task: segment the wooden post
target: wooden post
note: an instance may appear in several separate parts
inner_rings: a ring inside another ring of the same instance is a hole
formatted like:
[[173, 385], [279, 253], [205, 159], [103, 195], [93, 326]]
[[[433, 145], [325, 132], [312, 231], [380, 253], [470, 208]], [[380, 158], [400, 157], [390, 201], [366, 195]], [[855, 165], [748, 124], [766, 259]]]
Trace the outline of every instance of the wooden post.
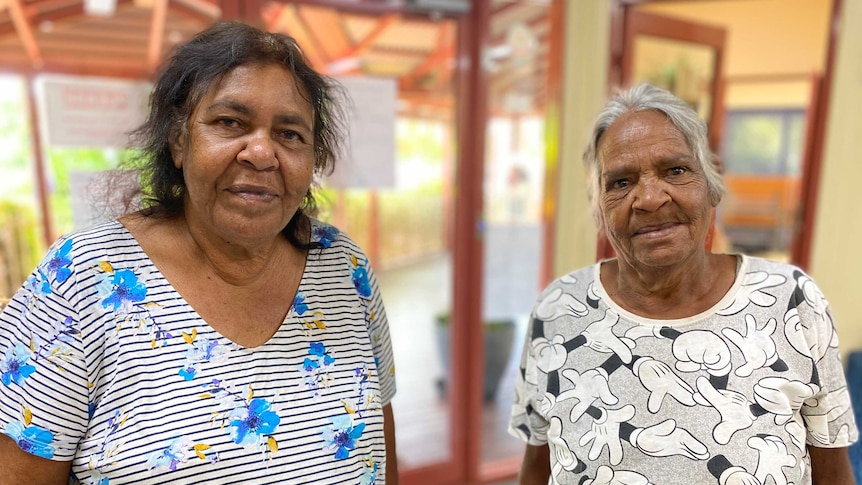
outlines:
[[43, 151], [43, 147], [39, 129], [40, 125], [36, 98], [34, 90], [34, 77], [27, 77], [25, 84], [25, 88], [28, 104], [29, 114], [31, 147], [33, 154], [34, 167], [36, 179], [36, 191], [38, 198], [38, 205], [42, 223], [43, 239], [48, 246], [58, 237], [54, 234], [52, 215], [49, 199], [49, 188], [47, 178], [46, 159]]

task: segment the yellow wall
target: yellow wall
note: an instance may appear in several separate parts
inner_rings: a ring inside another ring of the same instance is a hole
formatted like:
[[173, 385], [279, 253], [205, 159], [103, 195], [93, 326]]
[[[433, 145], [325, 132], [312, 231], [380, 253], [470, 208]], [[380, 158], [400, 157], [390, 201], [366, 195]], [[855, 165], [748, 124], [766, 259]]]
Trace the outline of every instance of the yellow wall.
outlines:
[[608, 41], [610, 33], [610, 0], [569, 1], [566, 12], [563, 109], [561, 125], [560, 156], [553, 268], [554, 277], [595, 262], [596, 242], [596, 228], [590, 213], [585, 190], [586, 180], [581, 157], [594, 118], [603, 105], [607, 97], [607, 86], [609, 51]]
[[742, 108], [767, 108], [807, 107], [810, 99], [811, 85], [809, 80], [798, 81], [790, 80], [785, 82], [729, 83], [726, 90], [724, 101], [725, 109]]
[[717, 26], [727, 29], [724, 75], [731, 78], [753, 74], [766, 75], [819, 72], [825, 67], [824, 55], [827, 44], [825, 33], [831, 12], [831, 0], [725, 0], [704, 2], [660, 2], [641, 5], [640, 9]]
[[827, 32], [832, 9], [832, 0], [726, 0], [706, 2], [687, 1], [651, 3], [638, 6], [641, 10], [721, 27], [727, 31], [723, 76], [726, 82], [725, 108], [773, 108], [806, 106], [810, 95], [809, 74], [822, 72], [825, 68], [825, 56], [828, 39]]
[[840, 34], [836, 55], [836, 65], [833, 79], [817, 212], [810, 272], [831, 304], [841, 340], [841, 346], [845, 356], [850, 349], [862, 349], [862, 284], [859, 277], [862, 272], [862, 203], [858, 182], [862, 179], [862, 85], [862, 0], [843, 0]]

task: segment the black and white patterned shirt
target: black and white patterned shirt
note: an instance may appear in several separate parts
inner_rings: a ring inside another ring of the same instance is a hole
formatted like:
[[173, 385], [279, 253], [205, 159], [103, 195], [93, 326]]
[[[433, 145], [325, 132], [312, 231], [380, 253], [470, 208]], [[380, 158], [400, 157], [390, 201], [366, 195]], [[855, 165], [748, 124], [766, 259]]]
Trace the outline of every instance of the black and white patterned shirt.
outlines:
[[686, 319], [660, 320], [642, 318], [619, 307], [608, 296], [601, 283], [598, 264], [568, 274], [546, 287], [534, 307], [521, 361], [509, 432], [530, 444], [551, 446], [552, 483], [585, 485], [612, 484], [640, 485], [697, 484], [811, 484], [811, 472], [806, 446], [846, 447], [859, 438], [838, 350], [838, 342], [828, 304], [812, 279], [795, 266], [739, 255], [736, 281], [726, 295], [711, 309]]

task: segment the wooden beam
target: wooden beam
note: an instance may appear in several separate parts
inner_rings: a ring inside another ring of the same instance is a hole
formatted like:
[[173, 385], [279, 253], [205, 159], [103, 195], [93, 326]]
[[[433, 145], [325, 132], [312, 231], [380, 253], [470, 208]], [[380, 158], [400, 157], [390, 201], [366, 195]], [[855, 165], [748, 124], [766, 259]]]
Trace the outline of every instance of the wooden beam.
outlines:
[[41, 52], [35, 38], [32, 28], [24, 11], [23, 7], [19, 0], [5, 0], [16, 31], [23, 46], [34, 69], [38, 70], [44, 64]]
[[401, 78], [400, 83], [402, 89], [407, 89], [411, 86], [418, 80], [439, 66], [445, 66], [453, 59], [455, 51], [453, 35], [454, 29], [454, 24], [450, 22], [443, 22], [440, 26], [435, 50], [420, 65], [407, 75]]
[[324, 72], [328, 61], [321, 52], [318, 44], [316, 40], [308, 31], [305, 25], [299, 17], [295, 6], [287, 4], [279, 4], [265, 9], [263, 16], [265, 22], [268, 17], [272, 18], [271, 23], [267, 23], [267, 30], [274, 32], [279, 32], [290, 36], [297, 42], [310, 65], [320, 72]]
[[[31, 147], [35, 164], [36, 184], [37, 193], [42, 222], [43, 239], [47, 246], [51, 244], [56, 236], [53, 227], [53, 217], [49, 201], [50, 193], [47, 174], [46, 162], [40, 130], [39, 112], [34, 87], [34, 81], [33, 77], [28, 77], [25, 84], [29, 114]], [[8, 0], [12, 3], [17, 0]]]
[[261, 16], [264, 24], [263, 26], [265, 31], [273, 32], [279, 17], [285, 5], [276, 3], [269, 3], [262, 9]]
[[46, 54], [46, 58], [43, 64], [47, 64], [48, 60], [59, 56], [79, 58], [86, 57], [128, 57], [135, 58], [139, 62], [148, 55], [147, 45], [143, 42], [130, 42], [126, 41], [112, 42], [86, 40], [82, 41], [63, 38], [48, 38], [40, 40], [40, 46]]
[[221, 8], [219, 6], [204, 0], [173, 0], [176, 5], [181, 6], [200, 14], [209, 19], [214, 20], [219, 19], [222, 14]]
[[320, 51], [331, 62], [340, 58], [340, 54], [348, 50], [352, 44], [344, 31], [340, 21], [341, 13], [333, 9], [308, 6], [297, 6], [298, 17], [310, 35], [315, 40]]
[[153, 0], [152, 19], [150, 25], [150, 31], [146, 63], [146, 70], [150, 73], [155, 73], [161, 60], [162, 54], [162, 48], [164, 41], [165, 24], [167, 15], [168, 5], [168, 0]]
[[400, 15], [394, 14], [390, 14], [380, 19], [372, 30], [360, 41], [343, 52], [340, 57], [341, 59], [351, 57], [360, 56], [372, 47], [374, 43], [386, 30], [390, 26], [400, 20]]

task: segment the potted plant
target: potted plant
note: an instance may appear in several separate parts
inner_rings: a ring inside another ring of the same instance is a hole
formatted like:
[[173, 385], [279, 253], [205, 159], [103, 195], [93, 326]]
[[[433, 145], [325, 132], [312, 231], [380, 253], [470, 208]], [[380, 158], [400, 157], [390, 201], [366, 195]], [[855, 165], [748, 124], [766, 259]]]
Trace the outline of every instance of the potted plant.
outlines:
[[[486, 403], [494, 400], [498, 387], [511, 355], [511, 351], [515, 336], [515, 322], [511, 319], [490, 319], [483, 322], [483, 337], [484, 371], [483, 396]], [[450, 336], [451, 318], [449, 312], [437, 314], [435, 320], [435, 333], [438, 349], [443, 367], [444, 374], [437, 382], [439, 394], [445, 396], [450, 370]]]

